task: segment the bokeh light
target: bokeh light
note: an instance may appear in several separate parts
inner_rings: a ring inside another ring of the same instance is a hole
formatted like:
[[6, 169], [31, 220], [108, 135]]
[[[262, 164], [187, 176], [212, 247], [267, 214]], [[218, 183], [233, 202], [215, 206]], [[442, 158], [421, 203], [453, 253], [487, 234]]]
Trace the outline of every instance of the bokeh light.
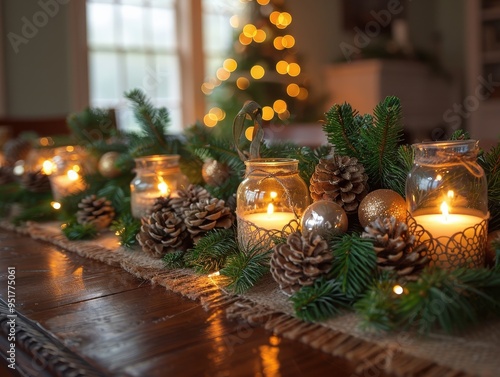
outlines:
[[258, 65], [255, 65], [251, 68], [250, 73], [252, 77], [253, 78], [257, 80], [262, 78], [264, 76], [265, 72], [264, 68], [262, 66]]
[[291, 97], [296, 97], [298, 96], [300, 92], [300, 88], [297, 84], [293, 83], [292, 83], [288, 85], [286, 90], [288, 95]]
[[237, 86], [240, 90], [244, 90], [248, 88], [250, 84], [249, 80], [245, 77], [240, 77], [236, 80], [236, 84]]
[[269, 106], [264, 106], [262, 109], [262, 119], [267, 121], [271, 120], [274, 116], [274, 110]]

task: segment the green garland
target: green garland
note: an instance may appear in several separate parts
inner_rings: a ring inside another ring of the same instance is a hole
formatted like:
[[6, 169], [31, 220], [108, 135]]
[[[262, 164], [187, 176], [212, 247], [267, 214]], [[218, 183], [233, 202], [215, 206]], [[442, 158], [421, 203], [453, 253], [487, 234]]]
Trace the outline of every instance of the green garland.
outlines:
[[[328, 241], [334, 260], [330, 273], [292, 295], [290, 299], [297, 317], [309, 322], [318, 322], [347, 311], [354, 311], [359, 315], [365, 327], [388, 331], [403, 328], [411, 328], [423, 333], [439, 328], [447, 332], [457, 331], [477, 322], [484, 315], [500, 315], [500, 239], [491, 244], [497, 253], [496, 268], [462, 269], [447, 271], [436, 268], [426, 268], [417, 281], [402, 283], [393, 275], [378, 272], [376, 255], [371, 241], [360, 237], [361, 229], [356, 221], [349, 221], [349, 234]], [[131, 102], [141, 132], [121, 134], [115, 130], [105, 133], [103, 141], [98, 143], [88, 137], [99, 124], [112, 121], [110, 113], [97, 109], [89, 109], [69, 117], [69, 125], [75, 139], [82, 145], [98, 154], [112, 149], [122, 153], [120, 164], [128, 172], [115, 179], [108, 179], [98, 174], [86, 175], [87, 190], [63, 199], [65, 222], [63, 233], [71, 240], [94, 238], [98, 233], [94, 227], [77, 224], [73, 218], [82, 197], [92, 194], [109, 198], [118, 214], [110, 229], [116, 233], [122, 245], [129, 248], [137, 245], [136, 237], [142, 223], [131, 216], [129, 183], [132, 178], [130, 170], [134, 157], [159, 153], [180, 153], [181, 167], [192, 183], [202, 184], [213, 196], [227, 200], [233, 197], [242, 178], [245, 168], [233, 144], [200, 124], [193, 125], [181, 136], [168, 135], [170, 117], [166, 108], [155, 108], [143, 92], [135, 90], [125, 94]], [[408, 145], [401, 144], [403, 135], [401, 103], [397, 97], [387, 97], [374, 110], [373, 114], [361, 115], [348, 104], [334, 105], [327, 113], [323, 128], [330, 143], [334, 144], [337, 153], [357, 158], [365, 167], [371, 189], [384, 188], [395, 190], [403, 196], [406, 177], [413, 165], [413, 149]], [[272, 251], [256, 246], [239, 247], [234, 229], [209, 231], [192, 249], [169, 253], [163, 257], [166, 268], [189, 268], [200, 274], [220, 273], [229, 291], [240, 294], [253, 287], [261, 278], [269, 273], [269, 262]], [[320, 158], [328, 154], [329, 147], [324, 146], [314, 149], [289, 143], [263, 144], [260, 151], [262, 157], [285, 157], [298, 159], [301, 177], [308, 182]], [[479, 161], [487, 176], [491, 218], [489, 223], [490, 231], [500, 229], [500, 144], [491, 150], [480, 155]], [[0, 188], [0, 209], [5, 211], [10, 203], [22, 203], [25, 208], [36, 209], [43, 215], [40, 220], [59, 215], [49, 206], [51, 198], [28, 195], [15, 183]], [[219, 188], [203, 183], [201, 176], [202, 165], [211, 158], [229, 167], [229, 177]], [[26, 210], [16, 221], [21, 221], [35, 218], [32, 211]], [[453, 135], [452, 139], [468, 139], [468, 135], [460, 130]], [[286, 242], [286, 239], [274, 239], [275, 244]], [[434, 308], [437, 301], [442, 307], [438, 312]]]

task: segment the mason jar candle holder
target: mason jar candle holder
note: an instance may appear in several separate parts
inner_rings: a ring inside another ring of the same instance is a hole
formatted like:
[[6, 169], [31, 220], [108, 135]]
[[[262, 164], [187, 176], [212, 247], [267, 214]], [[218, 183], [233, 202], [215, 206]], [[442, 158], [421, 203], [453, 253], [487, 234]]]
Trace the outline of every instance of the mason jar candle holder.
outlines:
[[51, 163], [51, 169], [49, 179], [54, 200], [59, 203], [65, 197], [82, 191], [86, 188], [86, 184], [83, 178], [84, 175], [93, 172], [92, 160], [84, 149], [78, 146], [67, 146], [55, 148]]
[[294, 159], [254, 159], [245, 161], [246, 169], [246, 176], [239, 186], [237, 192], [237, 207], [236, 211], [237, 217], [238, 242], [242, 248], [252, 245], [260, 245], [265, 248], [272, 247], [272, 237], [285, 237], [298, 228], [300, 217], [309, 204], [309, 196], [307, 186], [298, 173], [298, 161]]
[[130, 186], [131, 192], [131, 207], [132, 215], [137, 219], [149, 214], [153, 205], [155, 200], [160, 197], [167, 197], [175, 194], [176, 190], [189, 184], [187, 177], [181, 171], [179, 165], [180, 155], [153, 155], [149, 156], [141, 157], [135, 159], [135, 176], [131, 182]]
[[487, 183], [484, 171], [477, 162], [478, 142], [474, 140], [462, 140], [442, 142], [413, 144], [415, 154], [414, 165], [408, 176], [406, 183], [406, 198], [409, 215], [408, 220], [409, 231], [416, 236], [418, 242], [427, 244], [430, 264], [447, 269], [453, 269], [461, 267], [477, 268], [484, 266], [489, 213], [488, 208]]

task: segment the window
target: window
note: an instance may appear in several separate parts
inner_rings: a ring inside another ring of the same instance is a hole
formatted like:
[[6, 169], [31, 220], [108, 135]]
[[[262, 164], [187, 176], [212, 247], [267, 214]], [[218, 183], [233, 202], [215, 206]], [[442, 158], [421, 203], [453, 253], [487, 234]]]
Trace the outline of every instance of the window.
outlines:
[[[136, 127], [128, 102], [123, 97], [124, 92], [134, 88], [140, 88], [146, 92], [156, 106], [164, 106], [169, 109], [172, 121], [171, 132], [180, 132], [184, 124], [182, 117], [182, 70], [180, 55], [178, 28], [177, 22], [185, 22], [179, 17], [189, 17], [178, 12], [178, 1], [197, 1], [195, 0], [87, 0], [87, 22], [90, 102], [91, 106], [116, 109], [119, 124], [121, 129], [132, 130]], [[203, 35], [199, 36], [205, 61], [197, 62], [209, 77], [214, 74], [215, 67], [220, 66], [226, 52], [232, 43], [232, 29], [228, 20], [244, 6], [237, 0], [202, 0]]]

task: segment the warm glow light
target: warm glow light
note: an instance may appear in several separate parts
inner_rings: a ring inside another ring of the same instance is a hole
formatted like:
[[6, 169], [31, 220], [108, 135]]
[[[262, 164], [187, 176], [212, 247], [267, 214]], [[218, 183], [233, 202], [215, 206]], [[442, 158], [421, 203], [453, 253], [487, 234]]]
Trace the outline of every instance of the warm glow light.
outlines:
[[243, 27], [243, 33], [246, 37], [251, 38], [252, 38], [256, 35], [257, 31], [257, 28], [252, 24], [248, 24]]
[[78, 180], [79, 179], [79, 175], [76, 171], [72, 170], [68, 170], [67, 172], [67, 176], [69, 180], [74, 181]]
[[72, 170], [76, 171], [74, 172], [79, 172], [80, 170], [80, 166], [78, 165], [73, 165]]
[[288, 66], [288, 74], [293, 77], [297, 76], [300, 74], [301, 70], [300, 66], [296, 63], [290, 63]]
[[223, 81], [227, 80], [230, 76], [230, 72], [223, 68], [219, 68], [216, 72], [216, 76], [219, 80]]
[[276, 100], [273, 104], [273, 108], [275, 112], [279, 114], [284, 112], [287, 110], [287, 106], [286, 102], [280, 99], [281, 100]]
[[267, 36], [264, 30], [260, 29], [258, 29], [253, 37], [253, 40], [258, 43], [261, 43], [265, 41]]
[[50, 203], [53, 208], [57, 210], [59, 210], [61, 207], [61, 203], [54, 201], [53, 201]]
[[236, 29], [237, 28], [238, 28], [240, 24], [240, 20], [238, 15], [233, 15], [230, 19], [229, 21], [231, 26]]
[[278, 50], [282, 50], [286, 47], [283, 44], [283, 37], [279, 36], [273, 40], [273, 44], [276, 49]]
[[204, 116], [204, 124], [208, 127], [212, 127], [216, 126], [217, 122], [218, 122], [217, 117], [213, 114], [209, 113]]
[[292, 48], [295, 44], [295, 38], [291, 35], [284, 35], [282, 39], [282, 43], [283, 47], [288, 48]]
[[223, 62], [223, 68], [229, 72], [232, 72], [236, 70], [237, 66], [237, 64], [236, 60], [229, 58]]
[[68, 152], [72, 152], [74, 151], [74, 147], [72, 146], [66, 146], [66, 151]]
[[220, 272], [218, 271], [215, 272], [208, 275], [209, 279], [210, 278], [218, 276], [220, 276]]
[[300, 88], [300, 92], [298, 96], [296, 97], [300, 100], [304, 100], [308, 98], [308, 90], [304, 88]]
[[284, 111], [278, 114], [279, 119], [284, 120], [288, 119], [290, 116], [290, 112], [287, 110]]
[[247, 139], [247, 140], [251, 141], [253, 140], [253, 136], [254, 128], [253, 126], [249, 127], [248, 127], [245, 132], [245, 136]]
[[271, 199], [275, 199], [277, 197], [277, 193], [273, 191], [269, 193], [271, 194], [270, 195]]
[[50, 160], [45, 160], [42, 165], [42, 173], [46, 175], [50, 175], [55, 169], [55, 164]]
[[454, 197], [454, 192], [453, 190], [449, 190], [447, 193], [448, 198], [453, 199]]
[[444, 220], [447, 221], [448, 221], [449, 210], [448, 206], [446, 202], [443, 202], [440, 207], [440, 209], [444, 217]]
[[217, 107], [213, 107], [215, 108], [211, 108], [209, 112], [210, 114], [214, 114], [215, 115], [217, 120], [220, 121], [224, 119], [225, 119], [226, 113], [221, 109]]
[[404, 291], [403, 287], [399, 285], [395, 285], [393, 288], [393, 292], [398, 295], [401, 295]]
[[287, 73], [288, 71], [288, 67], [289, 65], [287, 61], [281, 60], [276, 65], [276, 70], [278, 73], [283, 75]]
[[297, 84], [293, 83], [292, 83], [288, 85], [286, 90], [288, 95], [291, 97], [296, 97], [298, 96], [300, 92], [300, 88]]
[[247, 78], [243, 77], [239, 77], [236, 81], [236, 83], [237, 87], [241, 90], [244, 90], [248, 88], [250, 84], [249, 80]]
[[282, 27], [284, 28], [290, 25], [292, 21], [292, 17], [290, 13], [286, 12], [281, 12], [283, 13], [280, 13], [277, 19], [277, 25], [280, 29], [280, 26], [284, 26]]
[[252, 38], [248, 37], [242, 33], [239, 36], [239, 42], [243, 45], [249, 45], [253, 40]]
[[442, 177], [439, 173], [436, 177], [436, 181], [441, 181], [442, 179]]
[[265, 5], [269, 4], [270, 0], [257, 0], [257, 3], [261, 5]]
[[257, 80], [262, 78], [264, 76], [265, 72], [264, 68], [262, 66], [258, 65], [254, 65], [251, 69], [250, 72], [251, 76], [255, 79]]
[[270, 217], [274, 212], [274, 205], [271, 203], [270, 202], [267, 208], [267, 215]]
[[202, 92], [206, 95], [210, 95], [212, 93], [213, 89], [213, 85], [209, 83], [203, 83], [201, 87]]
[[275, 25], [278, 21], [278, 19], [280, 16], [280, 12], [276, 11], [274, 11], [270, 14], [269, 18], [270, 22]]
[[274, 110], [269, 106], [264, 106], [262, 109], [262, 119], [267, 121], [272, 119], [274, 116]]
[[49, 139], [46, 137], [44, 137], [39, 140], [41, 146], [48, 146], [49, 144]]
[[168, 186], [166, 182], [162, 181], [157, 185], [157, 186], [159, 190], [161, 195], [166, 195], [168, 192]]

